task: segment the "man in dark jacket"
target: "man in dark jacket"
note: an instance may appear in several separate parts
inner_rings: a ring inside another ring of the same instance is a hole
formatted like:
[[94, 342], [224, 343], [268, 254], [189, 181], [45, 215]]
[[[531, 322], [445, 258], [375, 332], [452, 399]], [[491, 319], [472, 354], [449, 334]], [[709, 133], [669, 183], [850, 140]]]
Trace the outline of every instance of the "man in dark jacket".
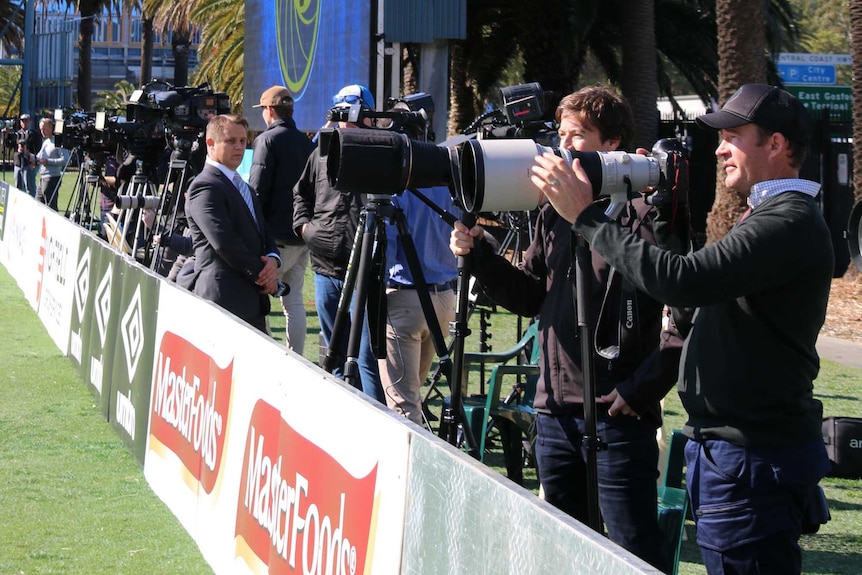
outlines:
[[[309, 158], [304, 171], [294, 189], [294, 229], [309, 247], [311, 263], [315, 278], [315, 300], [325, 347], [330, 347], [340, 355], [332, 374], [342, 377], [348, 349], [349, 321], [337, 341], [331, 344], [331, 335], [347, 269], [350, 254], [358, 225], [360, 213], [364, 207], [364, 197], [348, 191], [338, 191], [329, 185], [326, 164], [320, 157], [320, 149], [316, 148]], [[371, 346], [367, 314], [363, 314], [364, 319], [360, 347], [357, 360], [363, 392], [384, 403], [384, 396], [380, 379], [377, 360]], [[355, 84], [343, 87], [333, 98], [333, 105], [348, 107], [355, 106], [367, 110], [374, 110], [374, 98], [366, 87]], [[357, 128], [355, 124], [339, 121], [338, 128]], [[331, 127], [331, 121], [325, 127]]]
[[[669, 569], [669, 558], [663, 556], [657, 517], [657, 447], [655, 430], [661, 425], [659, 401], [675, 383], [681, 341], [669, 332], [662, 333], [662, 303], [610, 277], [614, 270], [596, 254], [592, 254], [593, 288], [588, 304], [593, 313], [592, 326], [605, 300], [605, 311], [613, 320], [607, 331], [620, 338], [595, 341], [605, 352], [593, 354], [598, 394], [605, 396], [620, 392], [634, 409], [626, 414], [609, 413], [607, 402], [597, 405], [597, 435], [608, 447], [597, 454], [600, 508], [611, 540], [659, 568]], [[540, 376], [534, 400], [537, 417], [536, 462], [545, 500], [583, 522], [588, 520], [587, 467], [583, 443], [584, 413], [583, 367], [574, 298], [574, 277], [571, 226], [547, 203], [538, 216], [533, 241], [525, 252], [523, 264], [517, 268], [501, 256], [493, 254], [485, 245], [475, 253], [473, 271], [488, 296], [503, 307], [524, 316], [539, 316]], [[609, 86], [587, 87], [562, 99], [557, 110], [561, 147], [582, 151], [611, 151], [626, 146], [635, 129], [629, 104]], [[625, 214], [619, 226], [623, 233], [654, 242], [653, 226], [657, 211], [638, 199], [634, 206], [637, 212]], [[484, 232], [478, 225], [469, 230], [458, 221], [449, 243], [455, 255], [467, 255]], [[616, 345], [618, 354], [609, 352]]]
[[253, 157], [248, 183], [257, 193], [263, 209], [267, 230], [276, 243], [282, 263], [278, 278], [289, 287], [289, 292], [281, 297], [286, 323], [285, 333], [287, 347], [302, 356], [307, 330], [307, 323], [303, 298], [303, 288], [305, 272], [308, 264], [308, 249], [301, 238], [297, 236], [293, 228], [293, 187], [297, 182], [314, 147], [310, 139], [298, 130], [293, 119], [294, 100], [285, 86], [272, 86], [261, 94], [260, 103], [252, 107], [260, 108], [267, 129], [254, 140]]
[[14, 157], [14, 164], [15, 186], [35, 197], [36, 193], [36, 178], [37, 166], [35, 156], [39, 151], [42, 143], [42, 135], [32, 127], [30, 114], [21, 114], [20, 119], [20, 129], [16, 134], [16, 151]]
[[220, 115], [209, 120], [206, 133], [207, 157], [205, 166], [189, 186], [186, 212], [195, 250], [195, 272], [190, 281], [196, 294], [217, 304], [262, 331], [267, 332], [265, 318], [271, 309], [268, 294], [277, 293], [277, 270], [280, 264], [275, 243], [266, 233], [262, 211], [254, 193], [236, 172], [243, 158], [247, 141], [247, 122], [245, 118], [229, 115]]
[[822, 403], [813, 397], [813, 382], [820, 366], [815, 344], [825, 317], [834, 264], [830, 234], [816, 201], [820, 185], [798, 177], [813, 125], [805, 107], [788, 92], [765, 84], [744, 84], [719, 111], [697, 118], [701, 127], [721, 131], [716, 154], [723, 163], [726, 187], [748, 197], [749, 210], [723, 239], [686, 256], [669, 253], [622, 234], [592, 203], [592, 190], [579, 163], [564, 165], [544, 155], [533, 168], [533, 181], [566, 220], [637, 287], [674, 306], [697, 306], [693, 326], [685, 341], [678, 389], [689, 419], [682, 431], [690, 438], [686, 446], [687, 486], [697, 525], [697, 540], [709, 574], [801, 573], [800, 536], [804, 512], [829, 466], [821, 433]]

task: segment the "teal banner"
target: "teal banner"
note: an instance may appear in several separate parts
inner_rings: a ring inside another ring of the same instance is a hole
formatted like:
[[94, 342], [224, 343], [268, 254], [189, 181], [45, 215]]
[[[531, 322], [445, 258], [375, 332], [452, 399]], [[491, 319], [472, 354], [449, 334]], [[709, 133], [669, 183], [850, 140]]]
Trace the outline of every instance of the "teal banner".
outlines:
[[116, 318], [120, 304], [123, 268], [125, 264], [119, 254], [90, 234], [82, 234], [74, 282], [74, 308], [72, 312], [69, 357], [93, 395], [100, 401], [103, 415], [108, 420], [113, 357], [118, 335], [118, 322]]
[[143, 468], [146, 446], [147, 424], [154, 357], [156, 326], [156, 312], [158, 306], [159, 278], [140, 267], [127, 261], [124, 266], [121, 284], [114, 287], [120, 292], [119, 305], [115, 316], [118, 327], [110, 373], [109, 419], [119, 436], [123, 438]]

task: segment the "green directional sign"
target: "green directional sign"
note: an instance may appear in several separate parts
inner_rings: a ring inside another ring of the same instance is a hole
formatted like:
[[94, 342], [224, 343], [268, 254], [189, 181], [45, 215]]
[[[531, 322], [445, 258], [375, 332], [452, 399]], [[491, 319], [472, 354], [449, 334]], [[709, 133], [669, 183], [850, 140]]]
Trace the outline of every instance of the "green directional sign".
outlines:
[[843, 115], [852, 113], [852, 91], [850, 86], [787, 86], [786, 89], [795, 96], [812, 112], [817, 112], [828, 109], [835, 113]]

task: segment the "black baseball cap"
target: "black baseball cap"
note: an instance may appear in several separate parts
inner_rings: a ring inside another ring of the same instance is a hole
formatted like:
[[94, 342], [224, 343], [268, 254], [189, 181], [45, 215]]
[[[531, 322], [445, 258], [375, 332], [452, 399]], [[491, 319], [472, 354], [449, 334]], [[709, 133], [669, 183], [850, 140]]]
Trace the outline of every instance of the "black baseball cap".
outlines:
[[777, 87], [765, 84], [750, 83], [742, 85], [724, 105], [720, 111], [699, 116], [696, 120], [701, 127], [720, 130], [737, 127], [750, 123], [756, 124], [772, 132], [782, 133], [788, 140], [803, 144], [808, 141], [812, 127], [811, 117], [803, 104], [789, 93]]

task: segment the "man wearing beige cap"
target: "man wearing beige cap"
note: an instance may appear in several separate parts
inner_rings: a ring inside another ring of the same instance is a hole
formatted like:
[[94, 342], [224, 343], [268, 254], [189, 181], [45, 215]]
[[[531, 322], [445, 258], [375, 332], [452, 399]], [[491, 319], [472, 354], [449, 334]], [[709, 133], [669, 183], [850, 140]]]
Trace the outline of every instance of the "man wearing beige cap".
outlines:
[[282, 86], [272, 86], [262, 93], [259, 104], [252, 106], [260, 109], [267, 128], [255, 140], [253, 146], [253, 158], [249, 178], [250, 187], [256, 190], [262, 206], [267, 230], [274, 239], [283, 265], [279, 270], [279, 279], [290, 287], [289, 292], [281, 297], [286, 323], [285, 335], [287, 347], [299, 354], [303, 352], [307, 328], [307, 323], [302, 295], [305, 271], [309, 260], [308, 249], [301, 238], [296, 235], [293, 229], [293, 186], [297, 182], [314, 147], [309, 138], [297, 130], [293, 117], [294, 102], [287, 88]]

